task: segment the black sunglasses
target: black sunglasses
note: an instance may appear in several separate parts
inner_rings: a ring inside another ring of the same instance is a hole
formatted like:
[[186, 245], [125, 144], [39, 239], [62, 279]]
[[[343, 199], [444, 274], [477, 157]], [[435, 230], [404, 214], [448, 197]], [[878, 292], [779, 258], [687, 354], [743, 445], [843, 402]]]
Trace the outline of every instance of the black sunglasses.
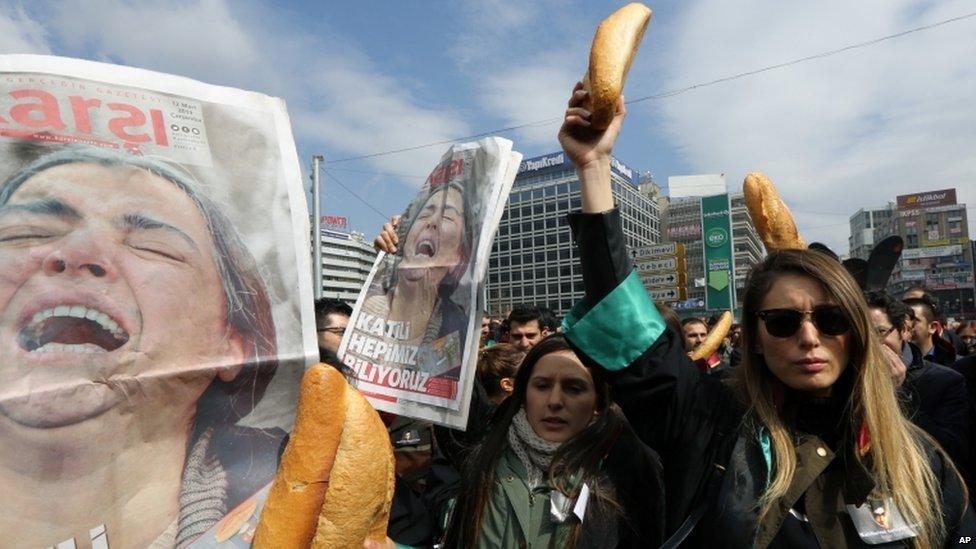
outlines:
[[819, 332], [828, 336], [838, 336], [847, 333], [851, 328], [851, 324], [842, 308], [836, 305], [818, 305], [811, 311], [800, 311], [792, 309], [770, 309], [757, 312], [757, 316], [764, 321], [768, 333], [774, 337], [785, 338], [793, 336], [799, 329], [803, 321], [808, 315]]

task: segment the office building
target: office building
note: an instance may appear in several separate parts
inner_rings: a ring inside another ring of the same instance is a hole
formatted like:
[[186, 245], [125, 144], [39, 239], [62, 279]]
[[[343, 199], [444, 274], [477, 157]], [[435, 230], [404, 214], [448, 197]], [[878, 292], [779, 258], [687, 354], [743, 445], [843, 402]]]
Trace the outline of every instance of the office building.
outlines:
[[[676, 308], [690, 315], [705, 314], [704, 306], [705, 296], [705, 272], [703, 260], [703, 247], [701, 217], [701, 196], [696, 196], [670, 197], [662, 225], [666, 225], [666, 241], [684, 244], [687, 286], [686, 291], [687, 299]], [[766, 252], [758, 233], [748, 213], [743, 193], [730, 194], [730, 207], [734, 261], [734, 271], [733, 275], [737, 306], [741, 308], [741, 300], [747, 276], [753, 265], [762, 260]], [[709, 193], [721, 189], [712, 184], [698, 188], [707, 188]]]
[[377, 253], [371, 244], [362, 233], [345, 231], [331, 228], [322, 228], [322, 297], [339, 299], [353, 306], [371, 270]]
[[[490, 315], [502, 318], [515, 304], [532, 304], [548, 307], [562, 317], [584, 295], [577, 248], [573, 243], [566, 215], [581, 208], [580, 184], [574, 167], [564, 153], [559, 152], [525, 160], [521, 164], [498, 229], [489, 262], [487, 293], [487, 303]], [[631, 248], [643, 247], [660, 241], [659, 215], [656, 203], [638, 190], [639, 176], [617, 159], [613, 159], [611, 169], [611, 189], [621, 215], [627, 245]]]
[[905, 248], [889, 282], [889, 292], [900, 297], [911, 285], [924, 284], [938, 299], [944, 316], [954, 316], [958, 318], [976, 318], [976, 304], [974, 300], [973, 250], [969, 239], [966, 205], [957, 203], [955, 188], [897, 196], [894, 214], [882, 225], [877, 237], [882, 238], [891, 235], [898, 235], [905, 241]]
[[876, 236], [878, 229], [886, 224], [894, 213], [895, 209], [893, 204], [889, 204], [887, 208], [877, 209], [860, 209], [850, 217], [849, 256], [853, 258], [867, 259], [876, 242], [881, 241]]

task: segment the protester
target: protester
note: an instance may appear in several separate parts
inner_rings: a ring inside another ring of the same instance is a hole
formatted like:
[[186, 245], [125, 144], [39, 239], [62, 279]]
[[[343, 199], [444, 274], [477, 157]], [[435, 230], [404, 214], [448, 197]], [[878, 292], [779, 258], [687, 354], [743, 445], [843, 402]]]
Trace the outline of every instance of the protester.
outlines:
[[446, 547], [655, 547], [661, 542], [663, 496], [657, 455], [639, 442], [618, 408], [611, 402], [607, 383], [599, 376], [593, 376], [570, 349], [561, 335], [550, 335], [531, 349], [516, 375], [515, 390], [496, 415], [488, 435], [465, 461], [460, 489], [445, 542]]
[[905, 304], [911, 308], [917, 321], [913, 324], [912, 340], [921, 350], [925, 359], [944, 366], [951, 366], [955, 360], [955, 353], [950, 344], [939, 336], [940, 328], [937, 305], [928, 295], [921, 297], [904, 299]]
[[482, 349], [479, 353], [477, 368], [477, 377], [478, 381], [485, 391], [489, 399], [494, 405], [498, 405], [511, 395], [514, 389], [514, 381], [519, 366], [526, 354], [511, 344], [498, 344], [488, 348]]
[[493, 337], [491, 330], [491, 326], [492, 320], [488, 314], [484, 313], [482, 316], [481, 325], [481, 331], [479, 347], [489, 346], [494, 344]]
[[557, 322], [554, 314], [549, 309], [535, 306], [517, 305], [508, 316], [508, 341], [524, 352], [528, 351], [537, 343], [550, 334], [555, 332], [557, 328]]
[[322, 362], [335, 365], [339, 364], [337, 353], [344, 333], [352, 313], [352, 308], [346, 303], [340, 300], [328, 298], [319, 298], [314, 303], [317, 335], [320, 358]]
[[614, 396], [641, 437], [662, 455], [665, 468], [666, 530], [693, 547], [854, 547], [915, 537], [910, 543], [923, 547], [954, 545], [964, 536], [976, 536], [976, 517], [966, 503], [964, 485], [942, 450], [900, 413], [891, 377], [892, 364], [901, 362], [895, 353], [880, 344], [858, 285], [838, 262], [819, 252], [806, 250], [774, 251], [753, 269], [743, 296], [742, 323], [743, 357], [732, 384], [690, 369], [684, 347], [665, 327], [631, 263], [610, 186], [611, 151], [626, 111], [622, 97], [614, 120], [604, 133], [589, 129], [589, 112], [582, 108], [587, 95], [577, 83], [558, 138], [580, 175], [582, 211], [569, 219], [579, 249], [586, 297], [567, 318], [563, 332], [580, 357], [608, 376]]
[[958, 329], [957, 332], [965, 348], [965, 351], [962, 356], [968, 356], [976, 354], [976, 321], [967, 321], [969, 322], [962, 323]]
[[901, 356], [907, 370], [900, 392], [908, 418], [938, 441], [960, 471], [969, 486], [974, 486], [973, 482], [970, 451], [973, 441], [969, 398], [965, 380], [962, 375], [949, 368], [924, 360], [918, 347], [908, 340], [910, 332], [907, 306], [885, 292], [875, 291], [866, 294], [871, 320], [883, 343]]
[[[938, 324], [934, 339], [934, 344], [943, 348], [944, 353], [953, 353], [952, 361], [957, 356], [961, 356], [965, 351], [965, 347], [963, 343], [949, 324], [948, 320], [944, 319], [939, 313], [939, 301], [933, 293], [924, 285], [913, 285], [908, 288], [903, 296], [903, 300], [922, 298], [927, 298], [931, 302], [933, 307], [936, 312], [935, 320]], [[943, 365], [951, 365], [951, 363]]]
[[708, 326], [702, 319], [695, 317], [682, 319], [681, 324], [685, 351], [690, 353], [704, 341], [708, 333]]

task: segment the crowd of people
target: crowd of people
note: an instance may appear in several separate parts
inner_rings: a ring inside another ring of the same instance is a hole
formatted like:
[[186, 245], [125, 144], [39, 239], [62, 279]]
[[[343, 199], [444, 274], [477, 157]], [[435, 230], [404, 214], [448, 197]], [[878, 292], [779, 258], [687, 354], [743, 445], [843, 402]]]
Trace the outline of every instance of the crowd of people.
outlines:
[[[883, 291], [864, 291], [836, 258], [817, 250], [773, 250], [750, 272], [740, 317], [713, 356], [693, 362], [691, 356], [718, 319], [678, 317], [673, 310], [651, 301], [631, 263], [610, 189], [609, 157], [627, 109], [621, 101], [614, 123], [605, 131], [590, 130], [584, 90], [576, 86], [559, 137], [581, 180], [582, 210], [568, 217], [580, 255], [585, 297], [560, 323], [550, 309], [526, 304], [514, 307], [502, 320], [484, 315], [474, 394], [466, 430], [453, 430], [402, 418], [386, 417], [397, 460], [397, 483], [386, 545], [367, 541], [373, 547], [863, 547], [952, 547], [976, 540], [976, 518], [972, 506], [976, 475], [976, 322], [954, 324], [943, 318], [937, 300], [921, 286], [897, 297]], [[323, 361], [336, 363], [337, 337], [350, 316], [348, 306], [323, 301], [315, 304]], [[392, 238], [380, 234], [376, 247], [393, 252]]]

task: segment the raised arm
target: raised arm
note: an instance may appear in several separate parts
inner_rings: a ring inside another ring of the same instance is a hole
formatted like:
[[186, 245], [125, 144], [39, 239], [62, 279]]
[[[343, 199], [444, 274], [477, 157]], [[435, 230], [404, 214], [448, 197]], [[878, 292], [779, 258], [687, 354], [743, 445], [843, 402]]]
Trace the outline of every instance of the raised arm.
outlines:
[[626, 246], [618, 209], [614, 208], [610, 182], [610, 163], [612, 148], [620, 131], [625, 112], [623, 98], [619, 102], [616, 116], [607, 130], [600, 132], [591, 129], [588, 122], [589, 113], [581, 106], [587, 94], [577, 85], [570, 100], [559, 138], [564, 150], [577, 167], [581, 182], [582, 212], [571, 214], [569, 220], [580, 255], [580, 263], [586, 295], [564, 319], [563, 330], [574, 349], [583, 360], [608, 372], [615, 399], [643, 440], [663, 453], [681, 433], [688, 406], [696, 400], [698, 373], [685, 354], [679, 337], [668, 330], [632, 265]]

